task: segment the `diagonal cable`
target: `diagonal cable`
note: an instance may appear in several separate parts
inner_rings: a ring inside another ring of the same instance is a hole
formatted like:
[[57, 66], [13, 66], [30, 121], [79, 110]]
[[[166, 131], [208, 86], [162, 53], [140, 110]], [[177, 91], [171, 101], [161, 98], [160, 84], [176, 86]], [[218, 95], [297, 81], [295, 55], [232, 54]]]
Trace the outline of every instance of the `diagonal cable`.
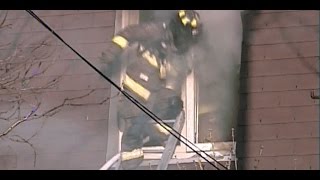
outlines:
[[[33, 17], [46, 28], [62, 42], [68, 47], [76, 54], [87, 64], [92, 68], [100, 75], [109, 82], [119, 91], [134, 104], [141, 110], [145, 113], [155, 121], [172, 135], [188, 147], [198, 155], [201, 157], [218, 170], [220, 170], [219, 168], [207, 159], [200, 153], [190, 146], [190, 144], [191, 144], [198, 149], [208, 157], [209, 157], [214, 161], [225, 169], [227, 170], [227, 168], [215, 159], [202, 150], [187, 139], [174, 129], [168, 128], [169, 125], [164, 122], [158, 117], [138, 101], [125, 91], [123, 90], [109, 78], [106, 76], [94, 66], [79, 53], [67, 43], [52, 29], [43, 21], [31, 10], [25, 10]], [[186, 142], [180, 140], [182, 139], [179, 138], [183, 138]], [[172, 133], [175, 132], [176, 134]], [[178, 134], [179, 136], [175, 135]]]

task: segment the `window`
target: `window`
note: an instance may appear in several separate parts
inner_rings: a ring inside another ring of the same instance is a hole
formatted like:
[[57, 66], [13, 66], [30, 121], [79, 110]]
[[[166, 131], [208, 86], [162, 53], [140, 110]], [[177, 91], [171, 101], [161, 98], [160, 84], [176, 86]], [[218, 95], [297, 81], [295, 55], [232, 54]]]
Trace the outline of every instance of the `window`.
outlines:
[[[203, 83], [203, 81], [199, 81], [199, 76], [196, 72], [192, 72], [187, 78], [184, 86], [182, 90], [182, 98], [184, 102], [185, 122], [181, 134], [203, 151], [206, 151], [212, 155], [220, 157], [221, 161], [235, 160], [234, 151], [235, 153], [235, 144], [230, 135], [228, 139], [215, 139], [213, 133], [209, 132], [214, 128], [214, 124], [210, 124], [211, 120], [215, 118], [215, 104], [206, 98], [208, 92], [213, 91], [214, 88]], [[122, 28], [129, 24], [134, 23], [151, 21], [156, 19], [159, 20], [165, 20], [172, 12], [172, 10], [150, 10], [130, 11], [126, 11], [117, 11], [116, 22], [116, 32], [118, 27]], [[113, 127], [117, 127], [116, 104], [117, 99], [112, 99], [110, 102], [108, 132], [108, 150], [107, 159], [109, 159], [119, 151], [121, 133]], [[161, 159], [161, 157], [164, 147], [147, 145], [143, 149], [145, 153], [145, 160], [150, 160]], [[183, 143], [179, 143], [173, 156], [179, 159], [190, 158], [196, 154], [186, 147]], [[113, 88], [111, 96], [115, 95], [118, 92]], [[167, 120], [168, 124], [173, 124], [174, 120]], [[116, 82], [119, 82], [119, 77], [115, 77]], [[226, 150], [230, 150], [230, 153], [225, 154]], [[145, 165], [151, 162], [144, 162]], [[225, 132], [230, 134], [232, 132]]]
[[[209, 108], [208, 111], [212, 111], [210, 106], [204, 107], [203, 105], [205, 104], [203, 96], [199, 96], [198, 90], [202, 90], [202, 84], [197, 83], [195, 73], [191, 73], [187, 78], [186, 82], [183, 89], [182, 96], [184, 103], [185, 118], [186, 118], [184, 127], [181, 134], [193, 143], [204, 143], [204, 141], [199, 140], [198, 135], [199, 135], [198, 126], [198, 120], [204, 121], [203, 114], [198, 114], [198, 106], [201, 113], [205, 108]], [[171, 10], [140, 10], [140, 22], [157, 21], [162, 21], [160, 20], [166, 21], [171, 14], [175, 12]], [[180, 144], [177, 148], [177, 152], [187, 152], [191, 151], [183, 144]], [[211, 143], [206, 144], [196, 144], [204, 150], [211, 150]], [[150, 148], [144, 148], [150, 150], [159, 150], [164, 148], [162, 147], [154, 147]]]

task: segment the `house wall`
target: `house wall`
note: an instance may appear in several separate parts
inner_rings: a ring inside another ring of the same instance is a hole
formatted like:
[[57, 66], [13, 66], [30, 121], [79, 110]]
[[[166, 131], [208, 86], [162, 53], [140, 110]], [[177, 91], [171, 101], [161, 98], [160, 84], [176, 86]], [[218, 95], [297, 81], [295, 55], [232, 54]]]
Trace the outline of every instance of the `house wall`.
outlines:
[[243, 54], [241, 70], [241, 101], [237, 133], [239, 164], [240, 162], [240, 169], [311, 169], [319, 169], [319, 100], [314, 100], [310, 98], [310, 93], [313, 89], [318, 96], [319, 82], [319, 11], [279, 11], [251, 11], [243, 15], [244, 27], [244, 31]]
[[[58, 40], [46, 29], [26, 12], [17, 10], [0, 11], [0, 22], [6, 16], [5, 20], [0, 29], [0, 40], [1, 78], [5, 77], [6, 69], [3, 64], [10, 60], [10, 67], [23, 66], [16, 71], [9, 71], [13, 76], [19, 74], [18, 80], [12, 85], [13, 89], [0, 88], [0, 117], [4, 117], [0, 121], [0, 135], [32, 111], [32, 109], [38, 107], [35, 113], [25, 121], [19, 124], [7, 134], [0, 139], [0, 169], [99, 169], [105, 162], [107, 147], [107, 124], [109, 112], [110, 83], [104, 80], [67, 47]], [[108, 47], [110, 40], [114, 33], [115, 19], [115, 10], [36, 10], [35, 12], [67, 42], [94, 65], [100, 67], [99, 55]], [[26, 69], [31, 66], [30, 70]]]

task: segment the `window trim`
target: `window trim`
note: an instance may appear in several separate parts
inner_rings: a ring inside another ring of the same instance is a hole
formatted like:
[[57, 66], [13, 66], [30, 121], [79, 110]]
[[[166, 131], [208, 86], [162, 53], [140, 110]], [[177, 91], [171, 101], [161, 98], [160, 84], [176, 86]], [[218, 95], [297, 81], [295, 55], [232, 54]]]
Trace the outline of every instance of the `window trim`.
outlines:
[[[184, 103], [184, 107], [185, 115], [186, 120], [182, 130], [181, 134], [189, 140], [193, 144], [198, 147], [203, 151], [211, 151], [213, 147], [213, 143], [198, 143], [197, 136], [197, 131], [198, 126], [197, 115], [196, 116], [197, 110], [197, 84], [195, 81], [195, 76], [193, 72], [187, 77], [185, 84], [182, 89], [182, 99]], [[122, 132], [113, 127], [118, 127], [117, 114], [117, 106], [118, 98], [116, 97], [111, 99], [110, 98], [109, 109], [108, 129], [107, 146], [107, 153], [106, 158], [108, 159], [112, 158], [115, 154], [119, 153], [121, 141]], [[130, 24], [135, 24], [139, 23], [139, 10], [116, 10], [115, 23], [115, 34], [121, 29], [125, 27]], [[165, 147], [159, 146], [155, 146], [153, 147], [143, 147], [144, 153], [162, 153]], [[184, 144], [176, 146], [175, 154], [194, 152]], [[120, 85], [120, 71], [118, 75], [117, 73], [112, 79], [116, 84]], [[117, 95], [118, 91], [115, 87], [111, 87], [110, 97], [113, 97]]]
[[[116, 96], [119, 92], [118, 91], [115, 87], [111, 86], [110, 91], [110, 97], [115, 97], [110, 99], [109, 104], [109, 112], [107, 130], [108, 134], [107, 139], [107, 147], [106, 160], [110, 159], [119, 152], [120, 149], [122, 132], [121, 133], [118, 129], [113, 127], [118, 127], [117, 115], [117, 111], [118, 97]], [[115, 29], [114, 34], [115, 34], [120, 30], [130, 24], [137, 24], [139, 21], [139, 10], [116, 10], [115, 21]], [[116, 74], [111, 78], [117, 85], [120, 85], [120, 72]]]

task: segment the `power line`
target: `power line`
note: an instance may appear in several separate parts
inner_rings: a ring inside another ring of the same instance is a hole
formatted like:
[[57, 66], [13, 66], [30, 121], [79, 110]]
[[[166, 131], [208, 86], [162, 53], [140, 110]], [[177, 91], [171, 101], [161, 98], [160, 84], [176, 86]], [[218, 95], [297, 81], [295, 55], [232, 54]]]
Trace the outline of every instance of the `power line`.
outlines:
[[[114, 83], [111, 79], [106, 76], [100, 71], [95, 67], [79, 53], [74, 49], [67, 43], [53, 30], [35, 14], [30, 10], [26, 10], [27, 12], [37, 20], [44, 26], [52, 33], [62, 42], [67, 46], [75, 53], [92, 68], [99, 74], [103, 77], [115, 87], [126, 97], [140, 109], [155, 121], [162, 127], [165, 129], [180, 141], [183, 143], [200, 156], [204, 159], [210, 164], [214, 167], [219, 170], [219, 168], [209, 161], [198, 152], [191, 147], [190, 146], [190, 145], [186, 143], [181, 141], [178, 136], [172, 133], [171, 130], [172, 130], [176, 133], [180, 135], [179, 136], [184, 138], [185, 140], [193, 145], [189, 140], [184, 137], [178, 132], [173, 129], [169, 129], [165, 126], [165, 125], [169, 126], [159, 118], [153, 113], [144, 106], [138, 101], [129, 94], [121, 89], [118, 85]], [[223, 167], [227, 170], [227, 168], [203, 151], [202, 152], [204, 153], [209, 157], [217, 163], [218, 163]], [[162, 123], [158, 122], [159, 119]], [[200, 151], [202, 150], [197, 147]]]
[[[45, 27], [62, 42], [68, 47], [76, 54], [87, 64], [92, 68], [100, 75], [104, 78], [110, 83], [127, 98], [141, 110], [154, 120], [157, 123], [166, 130], [177, 139], [184, 144], [201, 157], [218, 170], [220, 170], [219, 168], [207, 159], [200, 153], [191, 147], [188, 143], [192, 144], [194, 146], [200, 150], [203, 153], [225, 169], [227, 169], [226, 167], [212, 157], [208, 155], [205, 151], [203, 151], [174, 129], [170, 129], [165, 126], [170, 126], [164, 122], [152, 112], [143, 105], [129, 94], [125, 91], [124, 91], [116, 84], [109, 78], [106, 76], [94, 66], [79, 53], [74, 49], [67, 43], [52, 29], [43, 21], [31, 10], [25, 10], [40, 23]], [[173, 132], [177, 133], [180, 137], [181, 138], [182, 138], [187, 141], [185, 142], [183, 141], [175, 134]]]
[[[80, 54], [67, 43], [53, 30], [35, 14], [30, 10], [25, 10], [43, 25], [61, 41], [67, 46], [75, 53], [92, 68], [99, 74], [103, 77], [115, 87], [127, 98], [133, 103], [140, 109], [155, 121], [162, 127], [165, 129], [170, 133], [176, 138], [187, 146], [197, 154], [207, 161], [210, 164], [214, 167], [219, 170], [219, 168], [217, 167], [209, 161], [198, 152], [192, 148], [189, 144], [186, 143], [181, 141], [178, 136], [174, 134], [174, 133], [170, 131], [172, 130], [176, 133], [182, 138], [184, 139], [191, 144], [196, 147], [214, 161], [226, 169], [228, 169], [221, 164], [221, 163], [217, 161], [199, 148], [191, 143], [191, 142], [174, 129], [168, 129], [165, 125], [169, 126], [158, 117], [144, 106], [138, 101], [125, 91], [124, 91], [116, 84], [109, 78], [107, 77]], [[161, 121], [162, 123], [158, 122]]]

